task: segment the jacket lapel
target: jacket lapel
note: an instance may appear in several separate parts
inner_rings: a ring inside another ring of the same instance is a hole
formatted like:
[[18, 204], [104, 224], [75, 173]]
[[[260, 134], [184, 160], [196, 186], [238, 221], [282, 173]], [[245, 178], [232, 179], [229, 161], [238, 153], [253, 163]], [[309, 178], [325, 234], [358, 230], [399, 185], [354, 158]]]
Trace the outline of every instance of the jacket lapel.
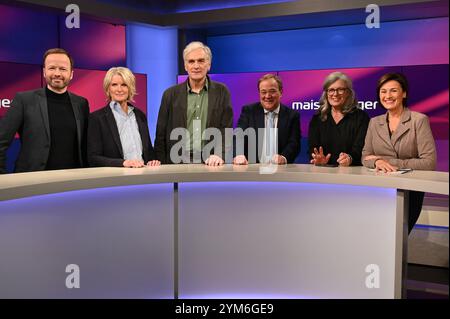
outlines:
[[[278, 141], [282, 140], [284, 140], [284, 137], [283, 139], [286, 129], [287, 127], [288, 129], [288, 118], [286, 110], [283, 106], [284, 105], [280, 105], [277, 124], [278, 134]], [[278, 146], [280, 146], [279, 142], [278, 142]]]
[[389, 135], [389, 128], [387, 124], [387, 112], [384, 116], [380, 116], [377, 120], [377, 132], [382, 141], [391, 147], [393, 146], [391, 139]]
[[149, 136], [147, 132], [147, 130], [146, 123], [142, 121], [141, 117], [139, 116], [137, 112], [135, 112], [135, 116], [138, 127], [138, 129], [140, 134], [142, 145], [142, 152], [143, 158], [146, 162], [147, 157], [148, 159], [147, 153], [149, 150], [147, 146], [149, 145], [150, 141], [148, 140]]
[[82, 125], [80, 121], [81, 121], [80, 110], [80, 106], [75, 100], [71, 93], [69, 91], [69, 96], [75, 119], [76, 123], [77, 133], [77, 137], [79, 149], [81, 149], [81, 141], [82, 131], [81, 127]]
[[41, 89], [37, 92], [39, 104], [40, 109], [43, 120], [44, 125], [46, 130], [47, 136], [50, 141], [51, 138], [50, 134], [49, 121], [48, 112], [47, 99], [45, 93], [45, 88], [44, 88], [42, 89]]
[[263, 106], [259, 103], [258, 107], [256, 109], [256, 117], [255, 119], [256, 123], [256, 127], [259, 128], [265, 128], [265, 115]]
[[208, 110], [206, 128], [215, 126], [214, 123], [211, 123], [213, 118], [214, 110], [215, 112], [215, 107], [217, 104], [216, 102], [218, 98], [216, 92], [214, 83], [207, 76], [208, 86]]
[[411, 113], [409, 109], [405, 108], [401, 116], [401, 119], [399, 124], [397, 128], [392, 137], [392, 144], [395, 145], [400, 138], [407, 132], [410, 130], [410, 126], [411, 120], [410, 122], [411, 117]]
[[174, 112], [180, 112], [179, 116], [175, 114], [174, 118], [177, 123], [178, 119], [181, 122], [174, 124], [174, 128], [180, 127], [187, 128], [187, 89], [188, 91], [187, 84], [189, 79], [187, 79], [184, 83], [184, 85], [179, 86], [179, 92], [178, 90], [176, 100], [178, 105], [174, 105]]
[[112, 134], [113, 139], [117, 146], [122, 157], [123, 159], [123, 151], [120, 139], [118, 128], [113, 114], [111, 109], [109, 105], [107, 105], [105, 109], [105, 114], [108, 125]]
[[[265, 115], [263, 106], [259, 103], [257, 104], [255, 117], [256, 131], [257, 138], [256, 140], [258, 153], [257, 154], [258, 158], [260, 159], [262, 155], [262, 149], [264, 141], [263, 142], [264, 136], [264, 130], [259, 130], [265, 128]], [[261, 137], [259, 134], [260, 132], [262, 135]]]

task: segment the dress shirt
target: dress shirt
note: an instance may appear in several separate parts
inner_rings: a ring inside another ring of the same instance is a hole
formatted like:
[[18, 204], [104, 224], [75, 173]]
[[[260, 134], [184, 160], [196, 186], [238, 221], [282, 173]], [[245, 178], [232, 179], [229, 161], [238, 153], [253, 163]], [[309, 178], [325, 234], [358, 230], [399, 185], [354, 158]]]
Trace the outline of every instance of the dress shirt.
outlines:
[[278, 114], [280, 109], [280, 105], [278, 105], [278, 107], [273, 111], [272, 112], [274, 116], [274, 120], [273, 118], [274, 124], [274, 131], [273, 129], [274, 134], [271, 137], [273, 150], [273, 154], [269, 154], [269, 151], [266, 144], [268, 131], [267, 131], [269, 119], [269, 114], [270, 112], [268, 110], [264, 109], [265, 121], [265, 126], [263, 143], [262, 148], [261, 158], [260, 162], [263, 163], [269, 163], [271, 159], [272, 156], [278, 153], [278, 130], [276, 130], [278, 123]]
[[138, 126], [134, 112], [134, 107], [130, 105], [128, 107], [128, 113], [124, 112], [119, 103], [111, 100], [110, 106], [116, 122], [119, 133], [121, 143], [125, 160], [143, 160], [142, 156], [142, 152], [143, 148]]
[[[187, 80], [187, 127], [189, 132], [190, 138], [190, 142], [187, 146], [187, 150], [190, 151], [201, 152], [205, 143], [202, 139], [203, 132], [205, 131], [206, 127], [208, 108], [208, 80], [206, 80], [204, 86], [199, 93], [193, 92]], [[200, 141], [194, 144], [194, 129], [197, 131], [198, 136], [200, 136]], [[200, 127], [194, 127], [194, 121], [200, 121]], [[200, 130], [200, 134], [198, 134], [198, 130]]]

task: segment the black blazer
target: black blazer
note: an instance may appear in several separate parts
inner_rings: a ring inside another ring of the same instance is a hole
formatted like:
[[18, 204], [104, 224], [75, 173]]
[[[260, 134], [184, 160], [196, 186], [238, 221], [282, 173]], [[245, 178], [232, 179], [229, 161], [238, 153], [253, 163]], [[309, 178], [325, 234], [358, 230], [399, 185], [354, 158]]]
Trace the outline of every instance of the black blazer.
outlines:
[[[166, 90], [163, 95], [159, 111], [157, 123], [155, 145], [156, 158], [163, 163], [172, 163], [170, 159], [170, 151], [173, 145], [180, 140], [170, 140], [170, 134], [174, 128], [187, 128], [187, 79], [184, 83], [173, 86]], [[208, 108], [206, 128], [218, 128], [222, 134], [222, 159], [225, 159], [225, 128], [232, 128], [233, 114], [230, 99], [230, 94], [226, 86], [221, 83], [210, 80], [208, 76]]]
[[[6, 173], [6, 153], [16, 133], [20, 135], [21, 146], [19, 154], [15, 164], [15, 172], [25, 172], [45, 170], [49, 155], [51, 139], [46, 95], [44, 87], [40, 89], [17, 93], [14, 98], [10, 108], [5, 117], [0, 120], [0, 173]], [[79, 160], [82, 167], [87, 166], [86, 147], [86, 141], [89, 112], [89, 106], [88, 102], [85, 98], [69, 92], [69, 95], [75, 118], [78, 138], [78, 148]]]
[[331, 115], [331, 110], [328, 111], [328, 115], [326, 121], [321, 121], [319, 112], [312, 117], [309, 125], [308, 138], [309, 149], [308, 151], [310, 158], [315, 148], [323, 147], [323, 151], [325, 155], [331, 153], [329, 163], [336, 164], [340, 153], [344, 152], [348, 154], [352, 157], [352, 161], [351, 166], [361, 166], [361, 156], [364, 145], [366, 134], [370, 119], [366, 112], [357, 108], [353, 112], [347, 113], [337, 125]]
[[[112, 110], [108, 104], [103, 108], [90, 114], [88, 133], [88, 146], [87, 150], [88, 156], [88, 161], [90, 166], [98, 166], [123, 167], [124, 157], [118, 129]], [[154, 151], [151, 143], [146, 116], [142, 111], [135, 107], [134, 111], [142, 143], [143, 151], [142, 157], [145, 163], [155, 159]]]
[[[288, 163], [293, 163], [300, 151], [301, 145], [300, 141], [301, 137], [300, 124], [300, 116], [298, 112], [289, 108], [281, 103], [278, 115], [277, 129], [278, 127], [278, 154], [283, 155], [286, 159]], [[265, 128], [265, 119], [264, 110], [260, 102], [248, 105], [243, 107], [239, 118], [237, 126], [243, 130], [249, 128], [253, 128], [256, 130], [257, 156], [257, 162], [263, 146], [258, 143], [259, 139], [259, 132], [258, 128]], [[246, 137], [245, 142], [245, 154], [248, 160], [248, 143]]]

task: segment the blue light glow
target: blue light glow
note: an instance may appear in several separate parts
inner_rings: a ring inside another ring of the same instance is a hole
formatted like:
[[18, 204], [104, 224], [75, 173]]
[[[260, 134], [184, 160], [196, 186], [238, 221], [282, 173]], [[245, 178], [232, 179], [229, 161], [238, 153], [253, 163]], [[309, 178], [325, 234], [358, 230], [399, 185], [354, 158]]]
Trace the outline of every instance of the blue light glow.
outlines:
[[151, 138], [154, 142], [155, 136], [157, 119], [161, 98], [164, 90], [176, 83], [176, 78], [178, 70], [177, 65], [177, 30], [174, 28], [168, 28], [152, 27], [147, 25], [135, 24], [127, 24], [126, 29], [127, 66], [134, 72], [147, 74], [147, 117]]
[[365, 194], [370, 193], [385, 196], [396, 196], [396, 189], [369, 186], [334, 184], [307, 183], [295, 182], [218, 182], [213, 181], [209, 182], [187, 182], [179, 184], [179, 189], [185, 188], [194, 189], [203, 188], [210, 185], [216, 187], [222, 187], [224, 195], [228, 188], [229, 189], [234, 190], [238, 188], [244, 188], [248, 191], [262, 192], [272, 185], [278, 189], [296, 189], [299, 191], [305, 189], [317, 191], [319, 195], [321, 191], [332, 191], [338, 193], [351, 191], [356, 197], [358, 193]]
[[7, 213], [12, 207], [16, 208], [22, 205], [26, 206], [41, 205], [45, 208], [45, 205], [51, 204], [56, 201], [60, 202], [67, 200], [72, 200], [76, 202], [78, 200], [82, 203], [93, 199], [97, 200], [101, 199], [106, 200], [122, 195], [125, 193], [135, 194], [139, 192], [147, 193], [148, 192], [154, 192], [163, 189], [171, 189], [173, 184], [169, 183], [165, 183], [163, 184], [151, 184], [139, 185], [119, 186], [99, 188], [68, 191], [42, 195], [38, 195], [15, 199], [10, 200], [0, 201], [0, 212]]
[[[382, 28], [375, 30], [367, 29], [364, 24], [321, 28], [303, 29], [218, 36], [209, 36], [207, 42], [214, 55], [211, 73], [256, 72], [271, 70], [285, 71], [290, 70], [304, 70], [386, 66], [432, 64], [448, 64], [448, 18], [438, 18], [434, 19], [384, 22]], [[384, 48], [383, 43], [386, 38], [390, 39], [390, 49], [383, 54], [379, 54]], [[420, 41], [414, 41], [419, 33], [423, 35]], [[330, 52], [334, 53], [330, 60]]]
[[220, 0], [214, 1], [191, 1], [192, 3], [187, 2], [185, 3], [181, 2], [176, 10], [177, 13], [202, 11], [215, 10], [252, 6], [270, 4], [280, 3], [287, 2], [293, 2], [293, 0], [248, 0], [244, 1], [236, 0], [232, 1]]

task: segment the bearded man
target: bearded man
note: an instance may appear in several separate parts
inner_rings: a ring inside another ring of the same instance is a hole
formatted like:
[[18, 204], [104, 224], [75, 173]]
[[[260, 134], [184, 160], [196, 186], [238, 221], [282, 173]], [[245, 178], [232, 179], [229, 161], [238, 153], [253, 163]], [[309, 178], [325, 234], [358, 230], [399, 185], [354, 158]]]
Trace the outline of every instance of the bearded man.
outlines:
[[78, 168], [86, 166], [86, 140], [89, 111], [89, 105], [87, 99], [69, 92], [67, 88], [73, 77], [73, 59], [66, 50], [59, 48], [54, 48], [46, 51], [43, 57], [43, 76], [46, 82], [46, 87], [35, 90], [23, 92], [18, 92], [15, 96], [7, 113], [0, 121], [0, 173], [6, 173], [6, 153], [17, 132], [19, 134], [21, 145], [20, 152], [15, 164], [15, 172], [26, 172], [48, 170]]

